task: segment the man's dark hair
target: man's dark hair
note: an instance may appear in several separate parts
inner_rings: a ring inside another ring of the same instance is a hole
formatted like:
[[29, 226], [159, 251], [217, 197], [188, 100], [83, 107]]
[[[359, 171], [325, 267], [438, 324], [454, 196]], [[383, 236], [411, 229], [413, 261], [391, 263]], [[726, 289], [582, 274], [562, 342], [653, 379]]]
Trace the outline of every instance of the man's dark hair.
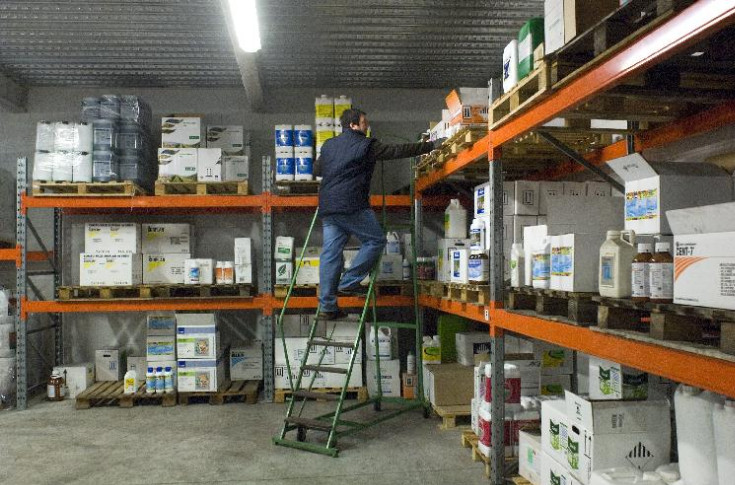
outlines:
[[359, 125], [361, 116], [365, 116], [367, 114], [363, 111], [355, 108], [351, 108], [344, 111], [340, 117], [340, 121], [343, 131], [349, 129], [351, 124]]

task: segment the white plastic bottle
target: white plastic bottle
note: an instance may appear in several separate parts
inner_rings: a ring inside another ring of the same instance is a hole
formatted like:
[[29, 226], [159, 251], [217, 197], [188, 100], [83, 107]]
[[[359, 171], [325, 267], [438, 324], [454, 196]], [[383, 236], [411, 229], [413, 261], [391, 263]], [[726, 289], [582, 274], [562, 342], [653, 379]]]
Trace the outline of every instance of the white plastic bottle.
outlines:
[[[724, 403], [724, 399], [711, 392], [680, 384], [674, 396], [678, 451], [680, 473], [683, 480], [687, 485], [714, 485], [718, 484], [717, 460], [715, 446], [715, 437], [713, 421], [713, 411], [716, 405]], [[732, 440], [732, 435], [727, 438]]]
[[632, 263], [637, 253], [635, 245], [635, 232], [627, 231], [608, 230], [607, 238], [600, 248], [598, 285], [601, 296], [613, 298], [627, 298], [631, 296], [631, 273]]
[[[507, 404], [520, 404], [521, 400], [521, 375], [519, 367], [513, 364], [504, 364], [504, 394], [505, 398], [504, 402]], [[491, 409], [492, 397], [492, 364], [488, 362], [485, 366], [485, 380], [484, 403], [480, 403], [488, 410]]]
[[124, 378], [124, 394], [134, 394], [137, 390], [136, 382], [137, 378], [137, 374], [135, 370], [130, 370], [125, 373]]
[[463, 207], [458, 199], [451, 199], [450, 203], [445, 211], [444, 220], [445, 238], [450, 239], [467, 239], [467, 210]]
[[155, 381], [156, 393], [163, 393], [165, 389], [165, 376], [162, 367], [156, 367], [155, 376]]
[[173, 376], [172, 367], [166, 365], [164, 372], [164, 393], [171, 393], [174, 391]]
[[0, 287], [0, 320], [4, 317], [8, 316], [9, 310], [9, 300], [7, 292], [4, 288]]
[[650, 278], [650, 267], [652, 256], [651, 254], [652, 250], [651, 245], [646, 243], [638, 243], [638, 253], [632, 262], [631, 281], [632, 285], [631, 292], [632, 301], [647, 301], [651, 297]]
[[402, 265], [402, 279], [405, 280], [410, 280], [411, 278], [411, 267], [409, 262], [407, 258], [403, 258]]
[[717, 405], [714, 410], [713, 418], [719, 485], [726, 485], [731, 483], [735, 478], [735, 400], [727, 400], [723, 406]]
[[550, 260], [551, 246], [549, 237], [544, 237], [541, 244], [532, 250], [532, 284], [533, 288], [544, 289], [548, 289], [550, 286]]
[[485, 246], [486, 236], [486, 230], [485, 225], [482, 219], [478, 218], [474, 218], [470, 227], [470, 249], [473, 251], [477, 251], [481, 252], [486, 250]]
[[525, 265], [524, 260], [524, 251], [522, 243], [513, 243], [511, 250], [510, 263], [510, 274], [511, 286], [517, 288], [523, 286], [524, 274], [524, 269]]
[[397, 232], [388, 232], [386, 235], [386, 241], [385, 254], [401, 254], [401, 249], [400, 238]]
[[190, 265], [188, 271], [188, 280], [190, 284], [200, 284], [200, 267], [197, 260], [193, 260]]
[[153, 367], [148, 367], [146, 374], [146, 394], [154, 394], [156, 391], [156, 375], [154, 371]]
[[416, 358], [413, 352], [414, 351], [409, 350], [407, 357], [407, 374], [411, 375], [415, 375], [416, 373]]

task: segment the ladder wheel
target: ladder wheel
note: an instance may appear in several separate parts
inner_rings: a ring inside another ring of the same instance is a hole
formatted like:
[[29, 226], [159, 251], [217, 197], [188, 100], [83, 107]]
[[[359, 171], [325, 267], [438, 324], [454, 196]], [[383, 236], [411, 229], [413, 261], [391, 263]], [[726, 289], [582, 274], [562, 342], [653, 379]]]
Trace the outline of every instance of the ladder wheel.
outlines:
[[298, 427], [297, 430], [297, 441], [300, 442], [305, 442], [306, 440], [306, 432], [307, 432], [306, 428], [302, 427]]
[[375, 401], [374, 404], [374, 410], [377, 412], [381, 411], [381, 402], [379, 401]]

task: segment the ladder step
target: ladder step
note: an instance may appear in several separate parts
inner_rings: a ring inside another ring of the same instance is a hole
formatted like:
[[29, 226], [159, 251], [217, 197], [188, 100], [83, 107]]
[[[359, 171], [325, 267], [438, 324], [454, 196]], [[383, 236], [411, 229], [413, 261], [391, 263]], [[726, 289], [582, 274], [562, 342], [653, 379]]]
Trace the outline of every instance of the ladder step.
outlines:
[[318, 340], [311, 340], [307, 343], [311, 346], [321, 346], [339, 348], [353, 348], [353, 343], [332, 341], [320, 339]]
[[347, 369], [341, 368], [334, 366], [324, 366], [310, 365], [306, 365], [301, 368], [304, 370], [311, 370], [317, 372], [327, 373], [344, 374], [346, 375], [348, 371]]
[[336, 401], [339, 400], [339, 395], [322, 392], [315, 392], [302, 390], [298, 390], [293, 392], [293, 396], [298, 397], [315, 399], [322, 400]]
[[324, 421], [313, 419], [298, 417], [289, 417], [284, 420], [288, 424], [295, 425], [311, 429], [329, 432], [332, 428], [331, 423]]
[[374, 325], [379, 328], [386, 328], [407, 329], [415, 329], [417, 328], [415, 323], [393, 322], [378, 322]]

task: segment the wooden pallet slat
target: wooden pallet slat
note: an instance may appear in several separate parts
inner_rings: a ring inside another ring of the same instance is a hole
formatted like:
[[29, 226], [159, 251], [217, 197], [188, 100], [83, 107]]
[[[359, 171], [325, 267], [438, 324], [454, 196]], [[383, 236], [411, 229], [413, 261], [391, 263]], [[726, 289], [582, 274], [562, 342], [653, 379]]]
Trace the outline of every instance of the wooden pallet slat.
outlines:
[[130, 408], [137, 404], [153, 404], [168, 407], [176, 404], [176, 393], [167, 393], [163, 394], [157, 393], [148, 394], [144, 384], [139, 390], [132, 394], [124, 394], [123, 381], [103, 381], [96, 383], [78, 395], [75, 400], [75, 408], [79, 410], [102, 406], [118, 406], [122, 408]]
[[506, 292], [507, 296], [506, 308], [510, 310], [522, 310], [531, 311], [546, 316], [563, 318], [565, 322], [581, 326], [593, 325], [598, 322], [598, 303], [594, 301], [595, 294], [587, 292], [569, 292], [554, 290], [536, 289], [527, 287], [508, 288]]
[[546, 96], [551, 89], [550, 66], [548, 62], [544, 61], [535, 69], [524, 78], [520, 80], [516, 85], [505, 94], [492, 103], [489, 113], [489, 121], [491, 129], [494, 129], [526, 109], [532, 104], [538, 100]]
[[446, 430], [458, 427], [458, 420], [463, 420], [465, 425], [470, 424], [469, 420], [471, 416], [471, 405], [456, 405], [454, 406], [434, 406], [433, 408], [435, 413], [442, 419], [442, 423], [439, 425], [439, 429]]
[[444, 297], [450, 300], [477, 305], [488, 305], [490, 301], [490, 289], [489, 285], [476, 284], [448, 283], [444, 283], [444, 288], [443, 297]]
[[34, 181], [32, 184], [32, 195], [38, 197], [130, 197], [140, 195], [147, 195], [148, 192], [132, 181], [90, 182], [54, 182]]
[[249, 186], [247, 181], [213, 182], [173, 181], [157, 181], [155, 184], [155, 195], [159, 196], [168, 195], [248, 195]]
[[250, 298], [254, 296], [254, 289], [252, 284], [202, 285], [169, 284], [171, 285], [147, 285], [125, 286], [99, 287], [73, 286], [62, 286], [58, 288], [58, 301], [74, 301], [133, 300], [210, 298], [231, 298], [235, 297]]
[[258, 396], [262, 381], [233, 381], [227, 380], [220, 386], [220, 390], [212, 392], [179, 392], [177, 396], [179, 405], [186, 405], [196, 403], [206, 402], [211, 405], [222, 405], [226, 403], [242, 402], [248, 404], [257, 404]]
[[275, 181], [273, 186], [274, 194], [282, 196], [316, 195], [317, 196], [321, 182], [314, 180], [312, 181]]
[[[358, 402], [363, 403], [367, 401], [369, 397], [366, 385], [358, 387], [348, 387], [346, 393], [346, 398], [355, 398]], [[276, 389], [274, 396], [274, 403], [285, 403], [292, 395], [292, 391], [289, 389]], [[342, 388], [334, 387], [329, 388], [312, 388], [310, 392], [329, 394], [338, 394], [342, 392]]]

